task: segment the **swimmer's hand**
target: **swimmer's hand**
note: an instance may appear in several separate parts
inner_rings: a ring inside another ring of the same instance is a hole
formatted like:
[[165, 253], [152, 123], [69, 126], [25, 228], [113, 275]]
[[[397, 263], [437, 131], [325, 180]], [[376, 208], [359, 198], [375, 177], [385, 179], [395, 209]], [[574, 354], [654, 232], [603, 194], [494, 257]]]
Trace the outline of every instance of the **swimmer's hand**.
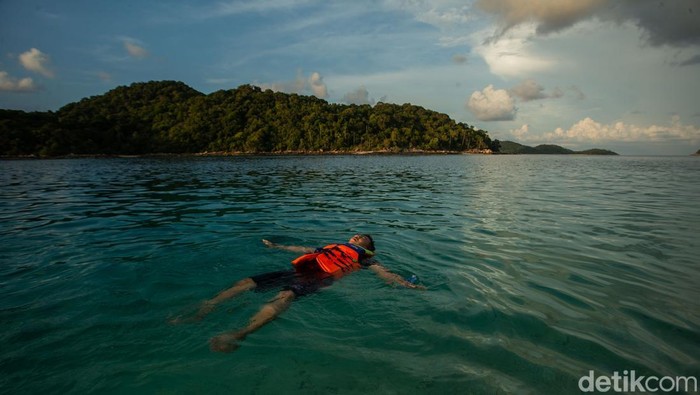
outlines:
[[420, 290], [427, 290], [427, 288], [425, 286], [417, 284], [413, 284], [409, 282], [406, 283], [400, 284], [407, 288], [415, 289]]
[[404, 287], [412, 289], [421, 290], [426, 290], [427, 288], [422, 285], [412, 283], [408, 281], [402, 277], [396, 274], [391, 272], [380, 264], [377, 263], [370, 266], [368, 268], [389, 284], [397, 284]]
[[270, 248], [275, 248], [277, 245], [266, 239], [262, 239], [262, 243], [266, 246]]

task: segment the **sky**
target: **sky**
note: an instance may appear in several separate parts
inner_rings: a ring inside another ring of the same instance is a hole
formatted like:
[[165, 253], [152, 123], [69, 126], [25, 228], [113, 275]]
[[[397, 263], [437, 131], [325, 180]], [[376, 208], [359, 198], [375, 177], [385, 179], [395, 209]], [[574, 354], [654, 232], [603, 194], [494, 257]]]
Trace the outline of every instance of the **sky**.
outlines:
[[251, 84], [281, 92], [315, 95], [332, 103], [410, 103], [449, 115], [455, 120], [488, 131], [492, 139], [515, 141], [526, 145], [555, 144], [572, 149], [606, 148], [624, 155], [688, 155], [700, 149], [700, 0], [325, 0], [115, 1], [95, 0], [0, 0], [0, 108], [30, 111], [56, 111], [64, 105], [130, 83], [157, 80], [178, 80], [204, 93]]

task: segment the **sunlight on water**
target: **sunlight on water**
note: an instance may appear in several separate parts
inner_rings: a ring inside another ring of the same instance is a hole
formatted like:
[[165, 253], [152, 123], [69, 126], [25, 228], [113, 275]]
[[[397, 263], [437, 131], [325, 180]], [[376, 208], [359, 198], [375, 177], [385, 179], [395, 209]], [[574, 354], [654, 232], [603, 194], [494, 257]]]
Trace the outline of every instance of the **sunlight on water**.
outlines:
[[[0, 387], [11, 393], [127, 393], [482, 393], [577, 393], [578, 379], [592, 369], [602, 374], [631, 369], [647, 375], [700, 375], [700, 298], [699, 283], [700, 163], [696, 158], [541, 156], [316, 156], [302, 157], [171, 158], [3, 161], [0, 176], [0, 326]], [[273, 293], [249, 293], [227, 303], [200, 323], [170, 326], [167, 319], [195, 310], [198, 304], [242, 277], [287, 268], [294, 254], [264, 248], [262, 237], [281, 243], [317, 246], [344, 240], [358, 230], [374, 235], [381, 263], [404, 276], [416, 273], [429, 291], [419, 292], [388, 286], [368, 271], [358, 272], [317, 293], [297, 301], [282, 317], [247, 338], [237, 352], [225, 355], [209, 352], [208, 338], [243, 325]]]

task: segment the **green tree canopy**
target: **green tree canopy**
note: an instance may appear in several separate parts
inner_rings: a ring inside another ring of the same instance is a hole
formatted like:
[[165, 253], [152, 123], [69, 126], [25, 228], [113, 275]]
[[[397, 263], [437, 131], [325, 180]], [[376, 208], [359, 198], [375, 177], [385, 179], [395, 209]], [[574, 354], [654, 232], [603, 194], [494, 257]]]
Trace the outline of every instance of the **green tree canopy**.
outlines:
[[389, 151], [428, 150], [464, 151], [498, 148], [485, 132], [463, 123], [458, 123], [447, 116], [415, 105], [379, 103], [374, 106], [331, 104], [315, 97], [275, 92], [248, 85], [204, 95], [181, 82], [161, 81], [134, 84], [117, 88], [104, 94], [69, 104], [55, 112], [41, 112], [27, 113], [20, 111], [0, 110], [0, 154], [7, 155], [126, 154], [225, 152], [309, 152], [383, 150]]

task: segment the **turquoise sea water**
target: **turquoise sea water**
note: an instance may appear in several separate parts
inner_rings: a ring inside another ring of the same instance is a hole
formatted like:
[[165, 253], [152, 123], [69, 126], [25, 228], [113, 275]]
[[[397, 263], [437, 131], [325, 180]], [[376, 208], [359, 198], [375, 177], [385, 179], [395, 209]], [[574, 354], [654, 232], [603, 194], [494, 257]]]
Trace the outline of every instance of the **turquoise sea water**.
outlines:
[[[700, 162], [699, 158], [542, 156], [455, 156], [346, 156], [40, 160], [0, 161], [0, 392], [16, 394], [52, 393], [211, 394], [323, 394], [578, 393], [578, 379], [592, 370], [607, 375], [625, 370], [656, 376], [700, 376], [700, 202]], [[201, 322], [172, 326], [167, 320], [194, 311], [198, 303], [245, 276], [287, 268], [294, 254], [265, 248], [260, 240], [315, 246], [344, 240], [357, 231], [373, 234], [382, 264], [402, 275], [416, 274], [429, 290], [423, 292], [387, 286], [369, 271], [356, 272], [316, 294], [297, 300], [280, 318], [248, 337], [234, 354], [210, 352], [208, 338], [242, 326], [273, 293], [249, 293], [225, 304]]]

